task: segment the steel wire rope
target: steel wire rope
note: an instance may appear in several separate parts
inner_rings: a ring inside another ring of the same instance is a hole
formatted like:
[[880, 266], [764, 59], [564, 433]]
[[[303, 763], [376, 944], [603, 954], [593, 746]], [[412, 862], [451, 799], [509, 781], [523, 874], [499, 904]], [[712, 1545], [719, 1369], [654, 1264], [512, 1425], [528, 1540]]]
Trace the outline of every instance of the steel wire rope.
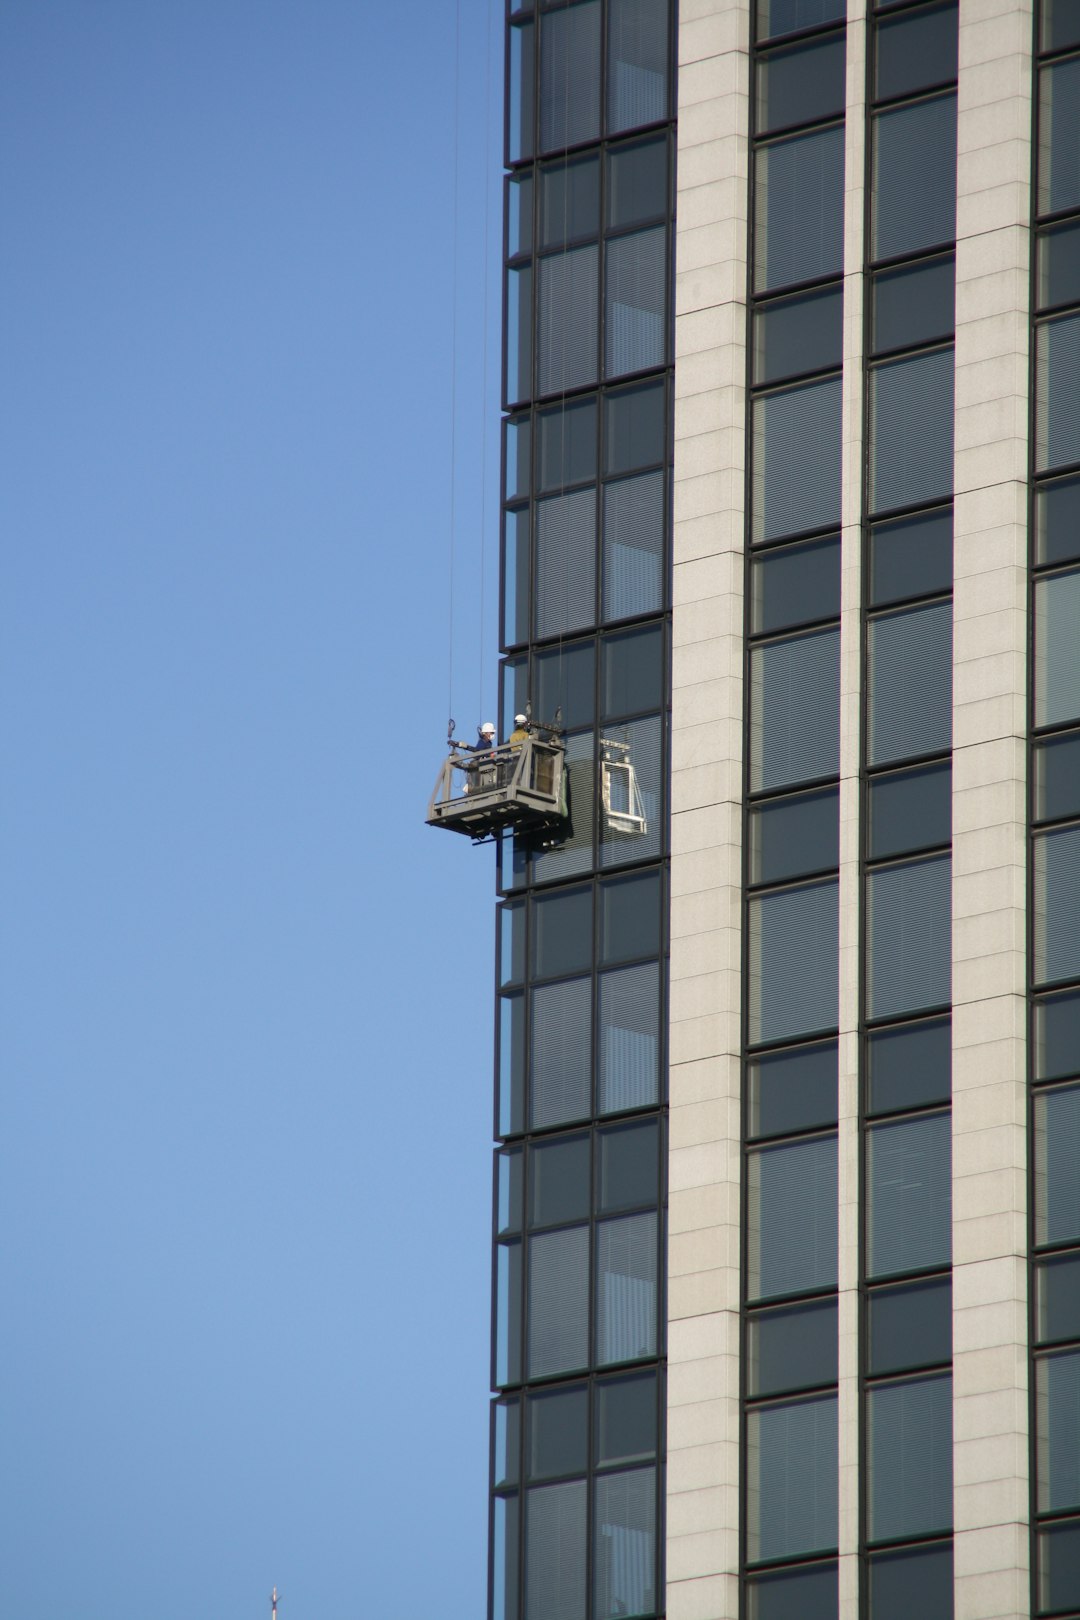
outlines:
[[453, 731], [454, 608], [456, 527], [456, 425], [457, 403], [458, 279], [458, 224], [461, 3], [457, 0], [455, 6], [452, 162], [452, 214], [451, 333], [449, 519], [449, 558], [448, 709], [448, 737]]
[[487, 453], [488, 445], [487, 412], [489, 334], [490, 202], [491, 159], [488, 149], [491, 127], [492, 0], [488, 0], [486, 22], [484, 119], [482, 137], [484, 145], [484, 201], [482, 303], [482, 353], [480, 386], [481, 504], [480, 527], [480, 569], [478, 647], [479, 673], [479, 712], [483, 717], [485, 693], [484, 676], [485, 665], [484, 648], [486, 581], [487, 490]]

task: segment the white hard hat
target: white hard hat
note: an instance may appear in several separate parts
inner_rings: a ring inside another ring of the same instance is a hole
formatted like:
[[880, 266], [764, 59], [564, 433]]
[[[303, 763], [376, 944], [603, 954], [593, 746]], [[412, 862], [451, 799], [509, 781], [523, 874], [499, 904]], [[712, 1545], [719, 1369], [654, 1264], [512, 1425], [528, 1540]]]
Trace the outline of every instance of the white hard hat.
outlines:
[[490, 722], [485, 722], [480, 728], [481, 733], [494, 735], [496, 731], [496, 727], [494, 723]]
[[515, 725], [522, 726], [527, 724], [527, 717], [524, 713], [515, 714]]

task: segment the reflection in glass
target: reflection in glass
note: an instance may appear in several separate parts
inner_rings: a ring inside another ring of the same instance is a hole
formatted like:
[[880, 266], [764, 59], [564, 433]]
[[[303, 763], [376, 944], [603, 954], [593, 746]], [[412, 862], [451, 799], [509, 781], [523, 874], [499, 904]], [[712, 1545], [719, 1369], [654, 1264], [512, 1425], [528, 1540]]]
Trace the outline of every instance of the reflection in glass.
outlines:
[[602, 767], [601, 865], [607, 866], [654, 857], [661, 853], [664, 830], [662, 816], [662, 725], [659, 715], [605, 726], [601, 739]]
[[514, 1134], [524, 1129], [524, 1084], [525, 1052], [524, 1025], [524, 999], [521, 993], [500, 997], [498, 1004], [498, 1065], [499, 1131], [501, 1135]]
[[493, 1504], [492, 1555], [492, 1620], [517, 1620], [519, 1612], [518, 1601], [519, 1541], [518, 1499], [516, 1495], [509, 1497], [496, 1497]]
[[532, 155], [535, 105], [534, 74], [534, 25], [531, 19], [510, 26], [510, 58], [508, 80], [508, 117], [509, 157], [511, 161]]
[[604, 472], [609, 475], [654, 465], [664, 461], [666, 442], [665, 391], [663, 382], [651, 382], [606, 392], [604, 398]]
[[523, 1216], [523, 1157], [521, 1148], [500, 1149], [496, 1155], [498, 1172], [497, 1189], [497, 1229], [501, 1236], [521, 1230]]
[[494, 1431], [493, 1485], [497, 1486], [518, 1483], [520, 1470], [520, 1401], [514, 1398], [510, 1400], [498, 1400], [493, 1403]]
[[495, 1363], [495, 1384], [501, 1386], [519, 1382], [522, 1374], [521, 1360], [522, 1253], [520, 1240], [498, 1244], [496, 1252]]
[[506, 288], [506, 398], [510, 403], [528, 398], [532, 391], [532, 265], [526, 264], [507, 271]]
[[518, 510], [506, 512], [504, 519], [504, 616], [503, 639], [506, 646], [519, 645], [527, 641], [529, 630], [529, 562], [531, 529], [529, 507], [524, 507]]
[[656, 625], [603, 638], [601, 645], [601, 716], [606, 720], [624, 715], [657, 710], [663, 701], [664, 650], [662, 629]]
[[569, 736], [566, 741], [566, 771], [568, 779], [568, 798], [571, 821], [569, 834], [554, 848], [532, 854], [533, 877], [538, 881], [560, 878], [588, 871], [593, 863], [593, 831], [595, 784], [594, 738], [592, 731]]
[[592, 723], [595, 709], [595, 643], [590, 640], [560, 646], [554, 650], [536, 655], [535, 664], [537, 675], [535, 719], [547, 723], [554, 722], [558, 714], [560, 727], [572, 729]]

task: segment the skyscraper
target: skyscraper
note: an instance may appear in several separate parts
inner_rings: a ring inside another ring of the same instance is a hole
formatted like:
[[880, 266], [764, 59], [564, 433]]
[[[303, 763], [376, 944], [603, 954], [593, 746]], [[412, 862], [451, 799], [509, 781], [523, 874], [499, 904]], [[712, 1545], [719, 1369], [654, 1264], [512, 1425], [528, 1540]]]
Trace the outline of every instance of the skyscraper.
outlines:
[[565, 727], [570, 782], [569, 835], [545, 847], [504, 837], [499, 859], [491, 1583], [493, 1620], [921, 1620], [1080, 1616], [1080, 4], [1075, 0], [771, 0], [511, 1], [508, 23], [502, 717], [524, 707]]

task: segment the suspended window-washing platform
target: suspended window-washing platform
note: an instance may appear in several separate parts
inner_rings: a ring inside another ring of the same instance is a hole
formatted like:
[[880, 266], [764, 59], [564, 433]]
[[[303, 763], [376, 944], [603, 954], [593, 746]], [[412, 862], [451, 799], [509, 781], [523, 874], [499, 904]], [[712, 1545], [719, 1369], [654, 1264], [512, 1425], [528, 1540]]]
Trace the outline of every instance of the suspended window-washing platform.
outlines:
[[426, 817], [428, 825], [444, 827], [481, 842], [508, 831], [518, 836], [554, 839], [566, 833], [570, 822], [564, 744], [553, 734], [529, 736], [525, 740], [475, 752], [452, 748], [439, 773]]

